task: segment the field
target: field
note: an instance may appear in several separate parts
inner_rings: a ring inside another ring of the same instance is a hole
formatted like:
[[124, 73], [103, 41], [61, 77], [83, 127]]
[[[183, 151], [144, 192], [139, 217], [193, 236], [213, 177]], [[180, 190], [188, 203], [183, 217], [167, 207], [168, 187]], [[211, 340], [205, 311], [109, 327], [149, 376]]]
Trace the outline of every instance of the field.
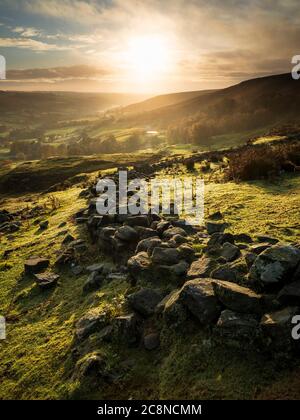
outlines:
[[[74, 324], [91, 307], [108, 311], [114, 315], [122, 314], [124, 298], [131, 290], [129, 283], [116, 281], [104, 284], [102, 288], [88, 298], [82, 295], [82, 287], [87, 278], [87, 273], [75, 277], [67, 270], [62, 273], [59, 285], [56, 289], [41, 293], [32, 281], [23, 275], [24, 260], [31, 255], [49, 256], [52, 265], [59, 253], [62, 239], [67, 232], [78, 238], [87, 238], [85, 229], [75, 224], [73, 214], [85, 205], [85, 200], [78, 197], [81, 190], [80, 186], [72, 186], [66, 190], [45, 194], [24, 194], [2, 200], [2, 206], [9, 211], [40, 205], [44, 210], [43, 214], [24, 223], [19, 231], [1, 239], [1, 254], [6, 253], [7, 257], [1, 261], [1, 282], [0, 311], [5, 314], [8, 324], [8, 339], [0, 347], [0, 373], [1, 383], [0, 398], [42, 399], [81, 398], [144, 398], [194, 398], [198, 399], [265, 398], [299, 398], [299, 364], [295, 362], [289, 369], [275, 369], [272, 361], [267, 362], [258, 355], [250, 353], [246, 356], [230, 350], [211, 348], [203, 333], [197, 332], [192, 328], [184, 334], [165, 331], [160, 349], [150, 353], [141, 348], [131, 348], [98, 342], [97, 336], [91, 336], [89, 344], [108, 359], [110, 371], [115, 372], [110, 382], [94, 390], [87, 384], [72, 380], [73, 359], [72, 352]], [[206, 183], [206, 215], [221, 211], [229, 225], [229, 232], [238, 233], [246, 232], [252, 235], [266, 234], [284, 241], [293, 242], [299, 240], [300, 230], [298, 211], [300, 196], [300, 178], [295, 176], [286, 176], [280, 183], [256, 182], [239, 184], [229, 183]], [[89, 253], [83, 257], [83, 264], [102, 262], [107, 258], [91, 245]], [[49, 228], [45, 231], [40, 231], [37, 224], [42, 220], [49, 220]], [[57, 199], [58, 207], [53, 208], [53, 196]], [[98, 174], [90, 172], [89, 177], [93, 178]]]

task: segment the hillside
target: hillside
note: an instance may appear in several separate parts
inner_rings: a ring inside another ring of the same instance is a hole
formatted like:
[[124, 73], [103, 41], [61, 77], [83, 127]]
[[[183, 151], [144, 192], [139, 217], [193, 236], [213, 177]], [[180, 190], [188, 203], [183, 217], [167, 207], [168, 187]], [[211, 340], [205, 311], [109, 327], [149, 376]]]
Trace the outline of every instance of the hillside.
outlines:
[[137, 114], [152, 111], [157, 109], [174, 105], [191, 100], [195, 98], [199, 98], [199, 97], [208, 93], [215, 92], [212, 90], [205, 90], [201, 91], [181, 92], [156, 96], [145, 100], [141, 102], [132, 104], [124, 108], [123, 112], [130, 114]]
[[223, 134], [227, 132], [237, 132], [290, 122], [297, 122], [300, 103], [300, 84], [291, 78], [290, 73], [249, 80], [227, 88], [210, 92], [196, 96], [191, 99], [167, 106], [158, 108], [131, 118], [142, 124], [150, 123], [159, 127], [177, 126], [191, 128], [191, 123], [201, 124], [201, 129], [205, 128], [204, 136], [219, 134]]
[[40, 113], [69, 115], [87, 115], [119, 106], [125, 106], [136, 101], [142, 100], [146, 97], [144, 95], [134, 94], [102, 93], [86, 93], [64, 92], [27, 92], [5, 91], [0, 91], [0, 111], [2, 116], [12, 112], [31, 114]]

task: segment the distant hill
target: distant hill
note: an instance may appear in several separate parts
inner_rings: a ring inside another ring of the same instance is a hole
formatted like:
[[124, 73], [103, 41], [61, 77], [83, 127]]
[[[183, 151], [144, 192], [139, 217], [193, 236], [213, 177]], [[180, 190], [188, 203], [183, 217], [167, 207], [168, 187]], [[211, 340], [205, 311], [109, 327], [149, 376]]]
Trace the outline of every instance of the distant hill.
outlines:
[[145, 95], [133, 94], [103, 93], [83, 93], [61, 92], [34, 92], [0, 91], [0, 109], [1, 115], [12, 112], [17, 113], [35, 114], [36, 113], [40, 114], [44, 112], [49, 114], [54, 113], [58, 115], [66, 116], [66, 114], [79, 115], [86, 115], [109, 109], [114, 107], [125, 106], [131, 103], [145, 99]]
[[161, 95], [150, 98], [138, 103], [131, 104], [123, 109], [124, 113], [133, 114], [137, 114], [154, 110], [160, 108], [173, 105], [190, 100], [194, 98], [202, 96], [204, 94], [213, 92], [213, 90], [205, 90], [201, 91], [195, 91], [181, 92]]
[[[209, 92], [202, 92], [194, 96], [195, 92], [192, 93], [193, 98], [163, 107], [159, 106], [159, 101], [154, 98], [149, 103], [158, 103], [158, 108], [139, 114], [135, 119], [140, 123], [163, 128], [174, 126], [187, 131], [194, 127], [200, 132], [199, 137], [234, 132], [238, 132], [291, 122], [298, 122], [300, 118], [299, 114], [300, 106], [300, 81], [293, 80], [290, 74], [282, 74], [249, 80], [227, 88]], [[140, 104], [141, 110], [146, 102], [143, 102]], [[138, 109], [138, 104], [134, 106]]]

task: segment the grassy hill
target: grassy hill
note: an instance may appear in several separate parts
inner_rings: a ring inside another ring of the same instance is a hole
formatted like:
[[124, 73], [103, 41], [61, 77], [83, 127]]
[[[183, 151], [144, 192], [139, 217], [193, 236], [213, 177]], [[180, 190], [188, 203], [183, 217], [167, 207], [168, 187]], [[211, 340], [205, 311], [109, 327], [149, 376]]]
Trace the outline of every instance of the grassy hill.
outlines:
[[[214, 135], [245, 131], [291, 122], [297, 122], [299, 118], [300, 94], [300, 84], [291, 78], [291, 74], [282, 74], [245, 81], [231, 87], [210, 92], [204, 92], [185, 101], [162, 107], [157, 99], [158, 108], [147, 111], [134, 117], [128, 117], [129, 121], [134, 119], [141, 124], [148, 124], [159, 127], [167, 127], [172, 126], [190, 129], [193, 124], [201, 124], [203, 131], [202, 138]], [[140, 103], [141, 109], [143, 109], [143, 103]]]
[[194, 98], [198, 98], [203, 95], [213, 92], [213, 90], [205, 90], [203, 91], [180, 92], [169, 94], [161, 95], [150, 98], [138, 103], [132, 104], [124, 108], [123, 112], [130, 114], [138, 114], [155, 110], [158, 108], [161, 108], [177, 104], [194, 99]]

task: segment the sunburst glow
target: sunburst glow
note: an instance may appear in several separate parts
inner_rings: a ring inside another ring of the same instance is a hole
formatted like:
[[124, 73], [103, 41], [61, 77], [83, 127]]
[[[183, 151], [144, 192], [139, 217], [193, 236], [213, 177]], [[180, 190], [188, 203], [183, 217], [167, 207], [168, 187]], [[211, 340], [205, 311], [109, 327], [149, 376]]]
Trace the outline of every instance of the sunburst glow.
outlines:
[[160, 78], [168, 69], [170, 65], [170, 55], [168, 43], [163, 37], [157, 36], [145, 36], [143, 37], [137, 37], [130, 40], [128, 44], [127, 60], [133, 77], [141, 81], [147, 81]]

